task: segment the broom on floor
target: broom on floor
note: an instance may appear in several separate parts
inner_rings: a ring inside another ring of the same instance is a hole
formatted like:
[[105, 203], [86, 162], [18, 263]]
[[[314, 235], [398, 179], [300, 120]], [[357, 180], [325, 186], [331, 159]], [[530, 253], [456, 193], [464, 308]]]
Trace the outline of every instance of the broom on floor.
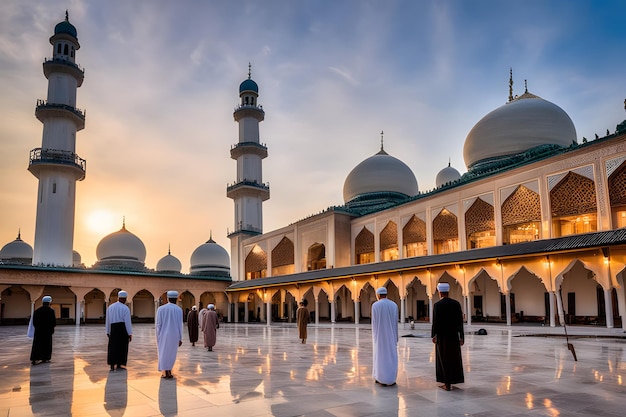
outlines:
[[[577, 357], [574, 346], [573, 344], [569, 342], [569, 340], [567, 332], [565, 320], [563, 322], [563, 326], [566, 338], [567, 347], [571, 352], [575, 361], [577, 361]], [[562, 295], [560, 289], [559, 292], [559, 296], [561, 300], [561, 307], [563, 304]]]

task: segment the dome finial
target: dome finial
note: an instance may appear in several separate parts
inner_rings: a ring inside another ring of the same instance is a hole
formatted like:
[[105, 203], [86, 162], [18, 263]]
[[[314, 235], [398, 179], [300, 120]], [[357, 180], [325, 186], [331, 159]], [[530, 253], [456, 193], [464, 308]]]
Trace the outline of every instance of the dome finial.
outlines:
[[21, 240], [21, 228], [18, 228], [18, 234], [16, 240]]
[[514, 85], [512, 74], [512, 68], [510, 68], [510, 72], [509, 87], [509, 95], [508, 102], [514, 101], [513, 100], [513, 83]]
[[448, 167], [451, 167], [451, 159], [449, 156], [449, 162]]
[[251, 64], [249, 61], [249, 68], [248, 75], [248, 79], [251, 79]]
[[69, 22], [69, 14], [67, 8], [66, 10], [65, 17], [65, 21]]
[[168, 243], [168, 255], [171, 255], [171, 243]]
[[122, 230], [126, 230], [125, 227], [125, 216], [123, 216], [123, 223]]
[[525, 78], [525, 93], [528, 93], [527, 81]]
[[381, 130], [381, 149], [379, 150], [384, 151], [384, 131]]

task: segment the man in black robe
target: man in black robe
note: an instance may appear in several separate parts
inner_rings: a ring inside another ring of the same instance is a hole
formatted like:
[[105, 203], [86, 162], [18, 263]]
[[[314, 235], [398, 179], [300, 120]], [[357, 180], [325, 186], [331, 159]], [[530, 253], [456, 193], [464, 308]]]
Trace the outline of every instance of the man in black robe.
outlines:
[[199, 329], [198, 331], [199, 324], [197, 307], [194, 305], [188, 313], [187, 318], [187, 323], [188, 329], [189, 339], [193, 347], [195, 344], [198, 340], [199, 334]]
[[434, 305], [433, 312], [431, 336], [433, 342], [436, 346], [436, 381], [444, 383], [440, 387], [447, 391], [451, 391], [451, 384], [464, 383], [464, 377], [461, 353], [461, 347], [464, 343], [463, 318], [461, 306], [459, 302], [453, 299], [449, 298], [449, 293], [450, 285], [446, 283], [441, 283], [437, 286], [441, 299]]
[[34, 311], [32, 322], [34, 329], [34, 335], [30, 358], [32, 366], [43, 362], [45, 363], [50, 362], [52, 350], [52, 337], [56, 323], [55, 311], [50, 306], [52, 300], [51, 296], [43, 296], [43, 305]]

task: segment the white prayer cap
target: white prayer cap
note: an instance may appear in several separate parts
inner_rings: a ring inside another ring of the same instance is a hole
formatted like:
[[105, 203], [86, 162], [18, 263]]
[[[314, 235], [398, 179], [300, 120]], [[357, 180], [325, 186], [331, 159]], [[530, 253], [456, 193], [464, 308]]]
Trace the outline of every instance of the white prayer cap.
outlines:
[[386, 296], [387, 292], [387, 289], [385, 287], [381, 287], [377, 289], [376, 292], [377, 295], [385, 294]]
[[195, 310], [193, 311], [197, 310], [197, 308], [194, 304], [194, 306], [192, 306], [192, 310]]
[[171, 291], [167, 291], [167, 298], [177, 298], [179, 294], [178, 293], [178, 292], [174, 290], [169, 290]]
[[45, 296], [42, 298], [42, 302], [46, 303], [50, 303], [52, 301], [52, 297], [50, 296]]
[[121, 289], [118, 293], [118, 297], [121, 298], [126, 298], [128, 297], [128, 293], [126, 291], [122, 290]]
[[442, 282], [437, 285], [437, 288], [439, 292], [449, 292], [450, 288], [450, 286], [448, 283]]
[[209, 309], [213, 309], [215, 308], [214, 304], [210, 304], [206, 307]]

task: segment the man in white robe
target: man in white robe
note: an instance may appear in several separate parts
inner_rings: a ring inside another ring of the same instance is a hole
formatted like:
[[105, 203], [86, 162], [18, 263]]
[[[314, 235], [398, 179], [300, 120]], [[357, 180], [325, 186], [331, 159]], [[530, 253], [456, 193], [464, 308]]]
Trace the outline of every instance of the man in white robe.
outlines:
[[178, 347], [182, 346], [183, 330], [183, 310], [176, 304], [178, 297], [178, 291], [167, 291], [168, 303], [162, 306], [157, 309], [156, 326], [156, 335], [158, 354], [158, 369], [165, 372], [162, 378], [174, 378], [171, 371], [176, 360]]
[[379, 300], [372, 305], [371, 321], [373, 341], [373, 377], [376, 383], [386, 386], [395, 385], [396, 381], [398, 365], [397, 343], [398, 341], [398, 308], [395, 302], [387, 299], [387, 290], [384, 286], [375, 290]]

